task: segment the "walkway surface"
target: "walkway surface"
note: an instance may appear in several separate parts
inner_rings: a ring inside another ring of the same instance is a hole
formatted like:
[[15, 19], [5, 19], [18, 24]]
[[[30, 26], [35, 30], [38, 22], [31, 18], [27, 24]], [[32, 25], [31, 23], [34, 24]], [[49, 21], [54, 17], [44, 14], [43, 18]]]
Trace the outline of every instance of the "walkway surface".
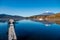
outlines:
[[10, 24], [9, 23], [10, 27], [9, 25], [8, 37], [8, 40], [17, 40], [16, 34], [14, 28], [14, 23], [13, 25], [14, 20], [12, 19], [9, 20]]

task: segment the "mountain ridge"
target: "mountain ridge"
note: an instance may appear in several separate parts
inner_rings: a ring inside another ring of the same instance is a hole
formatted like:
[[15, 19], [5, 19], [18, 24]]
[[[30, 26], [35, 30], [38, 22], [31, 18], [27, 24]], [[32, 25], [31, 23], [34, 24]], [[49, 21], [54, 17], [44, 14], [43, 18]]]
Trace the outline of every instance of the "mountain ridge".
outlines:
[[0, 22], [4, 22], [9, 20], [10, 19], [14, 19], [16, 21], [24, 19], [24, 17], [15, 15], [11, 15], [5, 14], [0, 14]]
[[4, 14], [0, 14], [0, 21], [8, 21], [10, 19], [14, 19], [16, 21], [24, 19], [35, 19], [39, 20], [39, 18], [43, 18], [45, 20], [47, 19], [45, 18], [50, 19], [46, 21], [51, 21], [51, 19], [60, 19], [60, 13], [55, 13], [57, 14], [51, 13], [43, 13], [43, 14], [30, 16], [31, 17], [24, 17], [16, 15], [12, 15]]

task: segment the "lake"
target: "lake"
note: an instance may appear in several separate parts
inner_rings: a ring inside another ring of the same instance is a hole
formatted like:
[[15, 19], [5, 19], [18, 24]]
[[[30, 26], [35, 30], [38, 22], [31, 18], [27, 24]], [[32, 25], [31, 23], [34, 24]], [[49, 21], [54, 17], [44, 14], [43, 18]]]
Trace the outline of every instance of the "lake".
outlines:
[[[15, 24], [15, 31], [17, 36], [17, 40], [60, 40], [60, 25], [55, 23], [50, 23], [40, 22], [28, 20], [20, 20], [22, 21], [17, 21]], [[8, 40], [8, 30], [9, 26], [7, 22], [4, 23], [0, 22], [0, 40]]]

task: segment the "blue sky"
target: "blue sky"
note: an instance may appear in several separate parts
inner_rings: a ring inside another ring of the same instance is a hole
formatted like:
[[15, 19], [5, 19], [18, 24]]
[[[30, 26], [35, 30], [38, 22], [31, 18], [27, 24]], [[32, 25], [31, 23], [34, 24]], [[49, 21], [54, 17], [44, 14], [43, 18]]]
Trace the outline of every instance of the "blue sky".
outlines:
[[46, 11], [50, 11], [55, 13], [60, 12], [60, 0], [0, 0], [0, 14], [4, 14], [2, 13], [13, 15], [28, 16], [37, 15], [45, 12]]

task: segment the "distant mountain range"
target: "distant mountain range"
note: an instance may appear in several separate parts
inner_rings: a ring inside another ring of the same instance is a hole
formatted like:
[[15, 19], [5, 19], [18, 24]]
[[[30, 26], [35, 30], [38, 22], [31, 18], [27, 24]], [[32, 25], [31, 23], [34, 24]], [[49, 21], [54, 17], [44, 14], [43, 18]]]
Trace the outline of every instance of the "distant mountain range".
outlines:
[[50, 13], [46, 14], [48, 13], [43, 13], [43, 14], [31, 16], [26, 18], [29, 19], [30, 19], [34, 21], [35, 20], [36, 21], [40, 21], [42, 20], [38, 20], [40, 19], [44, 19], [41, 21], [43, 21], [53, 22], [57, 24], [60, 24], [60, 13]]
[[55, 13], [57, 14], [51, 15], [46, 17], [47, 20], [52, 21], [58, 21], [56, 20], [60, 21], [60, 13]]
[[1, 14], [0, 15], [0, 22], [4, 22], [9, 20], [10, 19], [14, 19], [16, 21], [24, 19], [24, 17], [20, 16], [13, 15], [15, 16], [12, 15], [2, 14]]
[[43, 13], [38, 15], [34, 15], [26, 18], [28, 19], [31, 18], [29, 19], [34, 19], [45, 18], [45, 17], [50, 15], [54, 15], [54, 13], [50, 12], [46, 12], [48, 13]]
[[40, 15], [46, 16], [55, 14], [51, 12], [49, 12], [40, 14]]
[[39, 20], [41, 18], [48, 21], [53, 21], [57, 19], [59, 19], [60, 21], [60, 13], [57, 13], [55, 14], [51, 12], [47, 12], [49, 13], [43, 13], [38, 15], [34, 15], [29, 17], [25, 17], [14, 15], [1, 14], [0, 15], [0, 22], [3, 21], [4, 22], [9, 20], [10, 19], [14, 19], [16, 21], [24, 19], [31, 19], [31, 20], [35, 19]]
[[55, 14], [51, 12], [46, 12], [38, 15], [33, 15], [36, 16], [47, 16]]

